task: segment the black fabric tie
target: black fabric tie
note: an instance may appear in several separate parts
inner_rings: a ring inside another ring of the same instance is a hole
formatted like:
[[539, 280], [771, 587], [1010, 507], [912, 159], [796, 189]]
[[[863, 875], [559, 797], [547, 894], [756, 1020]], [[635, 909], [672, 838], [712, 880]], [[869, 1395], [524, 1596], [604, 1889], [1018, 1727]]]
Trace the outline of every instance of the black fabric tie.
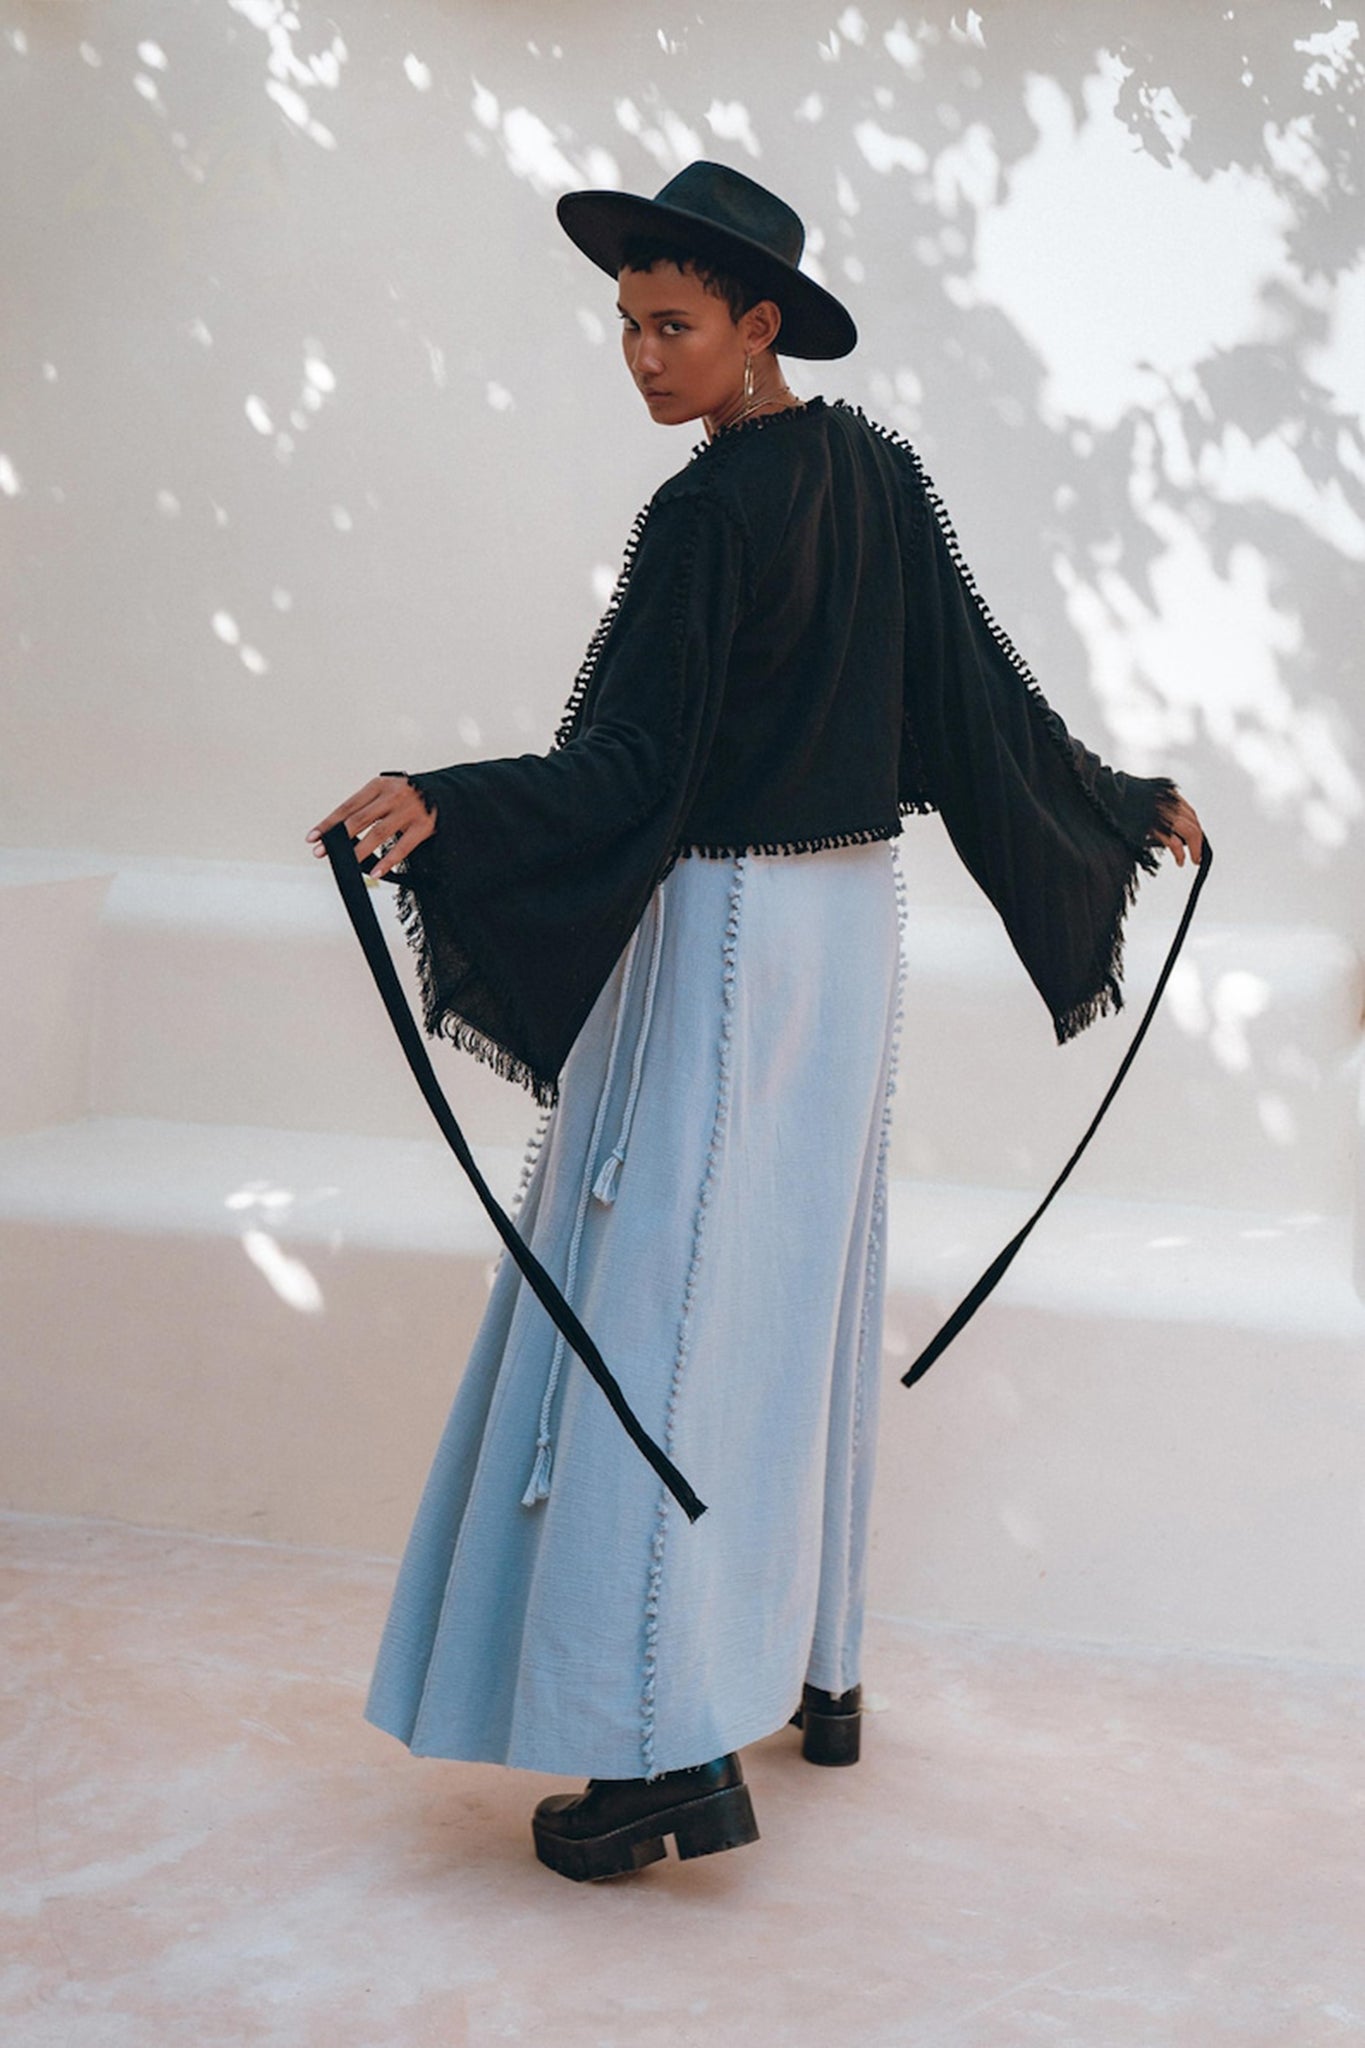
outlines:
[[1181, 919], [1144, 1014], [1114, 1078], [1082, 1138], [1044, 1198], [1018, 1232], [997, 1255], [901, 1379], [907, 1388], [920, 1379], [957, 1337], [1001, 1280], [1018, 1252], [1080, 1160], [1123, 1083], [1150, 1026], [1188, 932], [1212, 862], [1212, 847], [1205, 837], [1198, 869]]
[[597, 1347], [561, 1291], [527, 1245], [486, 1184], [439, 1083], [418, 1026], [407, 1001], [363, 877], [377, 863], [377, 854], [359, 862], [343, 821], [326, 832], [321, 839], [344, 904], [413, 1073], [437, 1123], [518, 1268], [553, 1321], [600, 1388], [624, 1429], [693, 1523], [707, 1510], [688, 1482], [639, 1421]]
[[[596, 1345], [555, 1282], [533, 1254], [487, 1186], [441, 1088], [384, 939], [363, 877], [377, 862], [378, 854], [359, 861], [343, 822], [323, 834], [322, 843], [350, 919], [414, 1075], [436, 1121], [514, 1261], [559, 1330], [599, 1386], [629, 1436], [693, 1523], [707, 1510], [686, 1479], [639, 1422]], [[956, 1338], [992, 1292], [1084, 1154], [1125, 1079], [1147, 1033], [1184, 942], [1212, 863], [1212, 847], [1205, 837], [1200, 862], [1182, 917], [1144, 1014], [1114, 1078], [1075, 1150], [1034, 1212], [990, 1264], [901, 1379], [905, 1386], [916, 1384]]]

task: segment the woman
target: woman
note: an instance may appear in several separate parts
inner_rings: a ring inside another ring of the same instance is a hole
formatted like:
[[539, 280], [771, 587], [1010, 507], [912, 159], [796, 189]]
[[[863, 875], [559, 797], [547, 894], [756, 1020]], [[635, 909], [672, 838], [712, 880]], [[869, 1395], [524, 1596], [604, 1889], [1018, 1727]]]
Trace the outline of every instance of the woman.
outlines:
[[308, 835], [343, 824], [376, 876], [393, 875], [419, 968], [425, 1021], [555, 1104], [520, 1212], [524, 1233], [597, 1340], [640, 1418], [711, 1504], [689, 1527], [506, 1261], [501, 1267], [403, 1558], [366, 1713], [417, 1752], [589, 1776], [585, 1793], [542, 1800], [532, 1822], [540, 1859], [576, 1880], [621, 1874], [663, 1855], [669, 1834], [685, 1858], [757, 1838], [738, 1751], [802, 1710], [805, 1755], [830, 1764], [857, 1758], [864, 1572], [881, 1328], [886, 1142], [897, 1038], [899, 880], [893, 843], [905, 812], [938, 808], [967, 866], [995, 905], [1063, 1040], [1117, 1002], [1122, 912], [1156, 845], [1200, 855], [1199, 821], [1170, 783], [1118, 775], [1071, 738], [980, 601], [914, 451], [845, 404], [794, 398], [777, 355], [844, 356], [857, 338], [843, 306], [797, 269], [805, 235], [790, 207], [739, 172], [699, 161], [649, 199], [609, 191], [568, 194], [558, 215], [576, 244], [617, 281], [626, 365], [656, 421], [704, 421], [707, 439], [643, 512], [551, 753], [371, 780]]

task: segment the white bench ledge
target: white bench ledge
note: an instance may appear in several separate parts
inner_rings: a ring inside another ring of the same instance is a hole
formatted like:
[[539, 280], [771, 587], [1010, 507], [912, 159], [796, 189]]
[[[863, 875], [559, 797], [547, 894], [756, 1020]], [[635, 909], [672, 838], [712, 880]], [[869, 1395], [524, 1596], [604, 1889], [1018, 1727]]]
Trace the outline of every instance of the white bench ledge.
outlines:
[[[496, 1247], [496, 1237], [459, 1165], [442, 1142], [127, 1118], [94, 1118], [0, 1139], [0, 1220], [109, 1229], [140, 1234], [234, 1236], [255, 1225], [286, 1242], [484, 1257]], [[478, 1159], [491, 1187], [505, 1204], [515, 1189], [522, 1155], [511, 1148], [482, 1147]]]
[[[1276, 1330], [1313, 1336], [1356, 1337], [1365, 1348], [1365, 1308], [1351, 1280], [1351, 1219], [1347, 1216], [1288, 1211], [1260, 1212], [1117, 1200], [1065, 1191], [1050, 1208], [979, 1316], [982, 1323], [1012, 1304], [1056, 1312]], [[929, 1296], [945, 1317], [999, 1250], [1022, 1226], [1035, 1204], [1019, 1192], [904, 1181], [893, 1183], [889, 1207], [888, 1284], [894, 1295]], [[903, 1341], [912, 1356], [933, 1333], [928, 1328]]]
[[[237, 1125], [204, 1125], [131, 1118], [97, 1118], [0, 1139], [0, 1219], [147, 1234], [235, 1236], [254, 1226], [285, 1242], [485, 1259], [497, 1250], [497, 1239], [461, 1169], [442, 1141], [370, 1138]], [[1185, 1205], [1123, 1201], [1067, 1191], [1054, 1203], [981, 1316], [984, 1320], [1012, 1304], [1074, 1315], [1153, 1319], [1365, 1339], [1365, 1308], [1352, 1287], [1350, 1218], [1302, 1211], [1233, 1211]], [[897, 1180], [890, 1187], [888, 1226], [888, 1289], [945, 1314], [1030, 1213], [1030, 1199], [1019, 1192]], [[520, 1173], [521, 1149], [480, 1146], [478, 1160], [499, 1199], [510, 1201]], [[926, 1327], [891, 1339], [912, 1353], [932, 1332]]]

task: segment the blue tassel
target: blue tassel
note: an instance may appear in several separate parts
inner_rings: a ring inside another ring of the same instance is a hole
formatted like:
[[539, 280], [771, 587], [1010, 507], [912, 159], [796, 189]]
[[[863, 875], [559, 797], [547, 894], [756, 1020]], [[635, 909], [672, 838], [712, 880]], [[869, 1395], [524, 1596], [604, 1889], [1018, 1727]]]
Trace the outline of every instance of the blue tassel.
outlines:
[[531, 1475], [521, 1503], [525, 1507], [533, 1507], [549, 1496], [552, 1464], [552, 1450], [548, 1440], [538, 1444]]
[[594, 1198], [605, 1205], [612, 1205], [616, 1198], [616, 1187], [619, 1170], [624, 1161], [622, 1153], [619, 1148], [609, 1154], [593, 1187], [592, 1191]]

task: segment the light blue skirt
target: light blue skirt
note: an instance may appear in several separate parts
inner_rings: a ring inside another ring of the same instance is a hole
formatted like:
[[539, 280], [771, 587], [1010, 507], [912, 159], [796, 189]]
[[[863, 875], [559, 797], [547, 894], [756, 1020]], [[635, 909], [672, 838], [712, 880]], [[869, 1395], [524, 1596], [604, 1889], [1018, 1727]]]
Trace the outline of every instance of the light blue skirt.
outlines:
[[709, 1505], [696, 1525], [667, 1496], [510, 1262], [503, 1258], [415, 1519], [380, 1646], [365, 1716], [420, 1753], [600, 1779], [646, 1777], [727, 1754], [783, 1725], [807, 1682], [837, 1693], [858, 1681], [881, 1338], [886, 1151], [899, 1024], [901, 881], [894, 845], [883, 842], [807, 854], [681, 860], [658, 890], [575, 1046], [520, 1209], [519, 1224], [590, 1330], [636, 1412]]

